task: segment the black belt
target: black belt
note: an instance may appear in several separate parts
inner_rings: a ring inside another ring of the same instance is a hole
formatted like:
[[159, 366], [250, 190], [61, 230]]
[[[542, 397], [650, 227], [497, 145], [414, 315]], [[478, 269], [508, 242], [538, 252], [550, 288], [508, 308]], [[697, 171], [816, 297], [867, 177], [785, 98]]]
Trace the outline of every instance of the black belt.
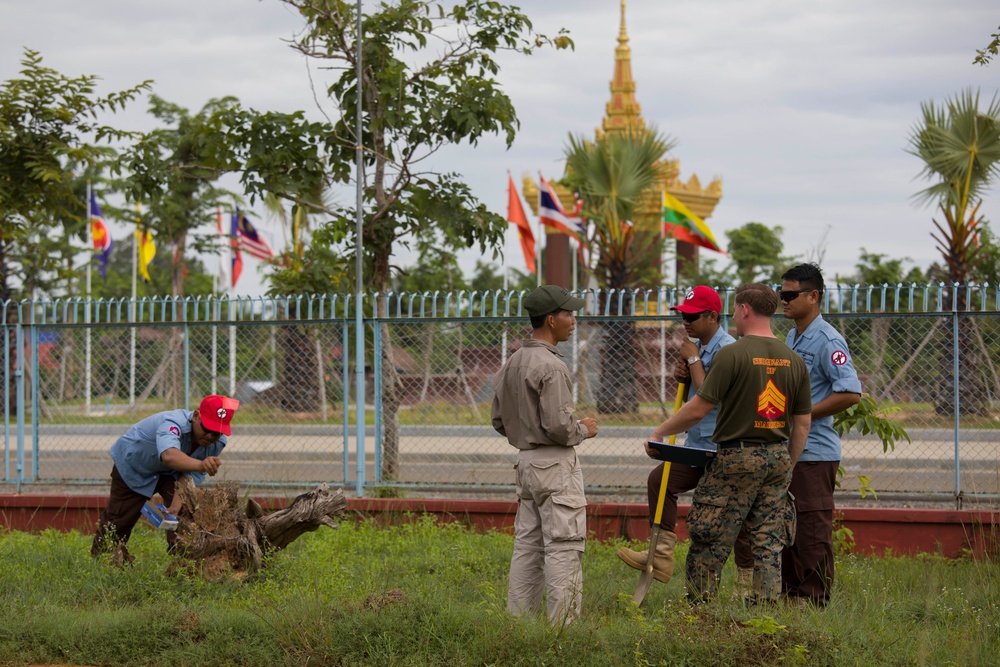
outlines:
[[728, 440], [717, 444], [720, 449], [727, 449], [741, 447], [756, 447], [780, 444], [784, 445], [786, 441], [760, 442], [756, 442], [741, 440]]

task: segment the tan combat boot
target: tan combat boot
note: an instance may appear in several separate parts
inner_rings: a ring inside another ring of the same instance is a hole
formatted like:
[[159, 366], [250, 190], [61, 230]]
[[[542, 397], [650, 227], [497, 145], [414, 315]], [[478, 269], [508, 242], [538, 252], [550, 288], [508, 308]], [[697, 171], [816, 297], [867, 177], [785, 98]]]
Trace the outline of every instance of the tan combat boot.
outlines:
[[[668, 583], [672, 576], [675, 566], [674, 553], [677, 537], [674, 532], [660, 530], [653, 561], [653, 576], [657, 581]], [[640, 570], [645, 570], [647, 560], [648, 550], [639, 552], [623, 547], [617, 551], [618, 557], [631, 567]]]

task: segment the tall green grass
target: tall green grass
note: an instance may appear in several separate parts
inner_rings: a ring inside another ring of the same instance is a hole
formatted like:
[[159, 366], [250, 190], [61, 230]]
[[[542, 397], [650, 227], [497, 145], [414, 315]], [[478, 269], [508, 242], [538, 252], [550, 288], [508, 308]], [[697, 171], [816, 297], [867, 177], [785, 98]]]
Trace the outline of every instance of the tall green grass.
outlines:
[[826, 610], [775, 607], [746, 609], [731, 595], [733, 573], [728, 565], [719, 601], [691, 609], [684, 600], [682, 545], [678, 574], [667, 586], [655, 582], [641, 609], [630, 602], [638, 576], [613, 555], [619, 544], [590, 542], [585, 556], [585, 607], [581, 620], [565, 629], [551, 627], [541, 618], [513, 618], [505, 611], [506, 579], [513, 538], [501, 533], [479, 534], [424, 518], [388, 528], [364, 521], [305, 535], [285, 551], [271, 556], [263, 574], [240, 581], [211, 582], [184, 572], [172, 573], [161, 535], [141, 527], [129, 546], [138, 559], [132, 568], [119, 569], [89, 557], [89, 537], [78, 534], [0, 532], [0, 664], [209, 665], [625, 665], [1000, 665], [1000, 573], [997, 563], [932, 557], [871, 559], [848, 556], [839, 558], [834, 599]]

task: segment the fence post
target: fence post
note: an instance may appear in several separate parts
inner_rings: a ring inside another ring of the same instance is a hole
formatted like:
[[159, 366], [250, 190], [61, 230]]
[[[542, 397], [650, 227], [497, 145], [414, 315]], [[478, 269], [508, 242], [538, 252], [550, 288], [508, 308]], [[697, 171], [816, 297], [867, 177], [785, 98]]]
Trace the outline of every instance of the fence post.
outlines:
[[34, 304], [32, 304], [29, 328], [29, 337], [31, 348], [31, 383], [30, 388], [32, 428], [32, 472], [31, 481], [37, 480], [39, 476], [39, 425], [41, 413], [39, 403], [39, 363], [38, 359], [39, 349], [38, 328], [34, 321]]
[[22, 320], [22, 312], [19, 306], [15, 332], [15, 339], [16, 351], [15, 355], [16, 365], [14, 373], [16, 389], [16, 428], [17, 448], [16, 471], [16, 492], [20, 495], [24, 477], [24, 448], [25, 426], [24, 383], [24, 334]]
[[345, 300], [344, 313], [343, 317], [341, 345], [342, 349], [341, 360], [343, 380], [342, 388], [343, 418], [343, 472], [344, 486], [347, 486], [349, 479], [349, 416], [350, 394], [349, 369], [350, 350], [348, 314], [349, 301]]
[[4, 412], [5, 416], [4, 425], [4, 477], [5, 481], [11, 481], [10, 472], [10, 406], [11, 368], [10, 347], [10, 330], [6, 322], [7, 304], [6, 301], [3, 305], [4, 311], [3, 316], [4, 334], [4, 370], [3, 374], [4, 388], [3, 392], [4, 402]]
[[363, 293], [359, 290], [356, 295], [355, 312], [355, 346], [356, 364], [355, 375], [356, 393], [355, 397], [356, 413], [356, 493], [358, 497], [363, 497], [364, 493], [365, 473], [365, 376], [365, 367], [364, 348], [365, 350], [363, 311]]
[[382, 392], [383, 388], [382, 375], [382, 344], [381, 323], [377, 315], [377, 308], [378, 294], [374, 295], [375, 309], [373, 324], [373, 367], [374, 441], [374, 477], [376, 483], [382, 483], [382, 425], [383, 409]]
[[961, 509], [960, 458], [960, 401], [959, 378], [959, 327], [958, 296], [959, 284], [954, 282], [952, 296], [952, 328], [953, 344], [952, 348], [953, 356], [953, 406], [954, 428], [954, 477], [956, 509]]

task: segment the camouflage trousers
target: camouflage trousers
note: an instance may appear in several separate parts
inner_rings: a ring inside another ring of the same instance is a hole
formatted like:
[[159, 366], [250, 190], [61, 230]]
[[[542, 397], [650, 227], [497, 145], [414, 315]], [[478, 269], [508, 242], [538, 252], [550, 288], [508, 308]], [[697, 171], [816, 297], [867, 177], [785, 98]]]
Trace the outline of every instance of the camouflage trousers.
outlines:
[[757, 600], [778, 598], [781, 590], [780, 556], [783, 548], [794, 540], [794, 509], [787, 492], [792, 472], [791, 460], [784, 442], [765, 445], [743, 445], [730, 448], [720, 448], [698, 484], [686, 522], [691, 545], [686, 562], [688, 597], [695, 600], [709, 599], [717, 593], [722, 570], [742, 525], [746, 528], [754, 558], [753, 591]]

